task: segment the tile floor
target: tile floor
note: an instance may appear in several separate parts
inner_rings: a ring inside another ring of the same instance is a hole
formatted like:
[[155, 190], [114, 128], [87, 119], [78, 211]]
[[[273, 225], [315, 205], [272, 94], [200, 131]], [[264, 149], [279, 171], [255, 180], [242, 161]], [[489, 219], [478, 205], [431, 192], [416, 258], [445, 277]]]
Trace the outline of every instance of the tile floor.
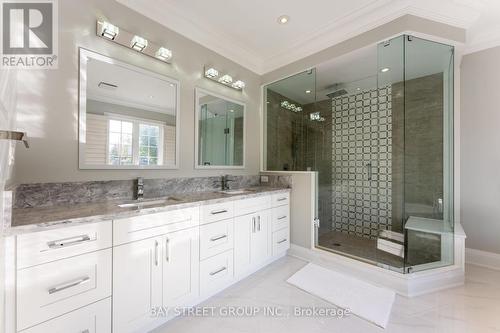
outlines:
[[[500, 272], [470, 265], [466, 269], [466, 282], [463, 286], [413, 298], [408, 298], [397, 296], [388, 327], [384, 330], [353, 315], [342, 318], [314, 318], [289, 316], [289, 318], [258, 315], [254, 317], [184, 317], [175, 319], [155, 331], [155, 333], [186, 333], [190, 332], [217, 333], [265, 333], [284, 333], [357, 332], [395, 332], [399, 333], [412, 332], [434, 332], [438, 333], [457, 332], [475, 333], [500, 332]], [[286, 283], [286, 279], [307, 263], [293, 257], [285, 257], [229, 288], [205, 302], [202, 306], [213, 307], [242, 306], [277, 307], [283, 310], [292, 310], [292, 306], [333, 308], [333, 306]]]

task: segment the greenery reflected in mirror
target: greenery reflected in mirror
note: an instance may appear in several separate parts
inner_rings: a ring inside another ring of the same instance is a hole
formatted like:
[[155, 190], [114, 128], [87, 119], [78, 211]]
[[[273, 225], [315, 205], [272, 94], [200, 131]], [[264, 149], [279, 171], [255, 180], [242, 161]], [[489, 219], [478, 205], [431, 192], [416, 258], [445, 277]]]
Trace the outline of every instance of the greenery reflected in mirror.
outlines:
[[196, 89], [197, 107], [197, 167], [223, 167], [228, 168], [244, 166], [244, 121], [245, 105], [240, 102], [234, 101], [218, 95], [200, 89]]

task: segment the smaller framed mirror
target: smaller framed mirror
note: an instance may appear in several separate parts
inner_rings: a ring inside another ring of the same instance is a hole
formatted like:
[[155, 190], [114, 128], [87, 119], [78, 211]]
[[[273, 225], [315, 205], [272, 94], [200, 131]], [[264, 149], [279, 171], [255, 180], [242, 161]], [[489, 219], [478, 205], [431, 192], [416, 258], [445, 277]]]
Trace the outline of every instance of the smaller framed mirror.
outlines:
[[196, 133], [195, 168], [232, 169], [240, 169], [245, 167], [245, 111], [246, 107], [244, 103], [210, 92], [197, 87], [195, 94], [196, 101], [195, 132]]

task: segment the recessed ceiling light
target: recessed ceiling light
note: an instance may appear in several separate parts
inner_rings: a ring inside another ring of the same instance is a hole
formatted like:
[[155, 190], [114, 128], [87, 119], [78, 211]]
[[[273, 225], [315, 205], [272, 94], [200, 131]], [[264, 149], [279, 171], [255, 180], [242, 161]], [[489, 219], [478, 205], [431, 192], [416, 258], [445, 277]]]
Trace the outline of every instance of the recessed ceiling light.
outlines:
[[311, 92], [311, 90], [306, 90], [305, 92], [306, 94], [310, 94]]
[[285, 24], [289, 22], [290, 18], [290, 17], [286, 15], [282, 15], [278, 17], [278, 23], [281, 24]]
[[385, 67], [387, 68], [382, 68], [381, 71], [383, 73], [387, 72], [391, 69], [389, 68]]

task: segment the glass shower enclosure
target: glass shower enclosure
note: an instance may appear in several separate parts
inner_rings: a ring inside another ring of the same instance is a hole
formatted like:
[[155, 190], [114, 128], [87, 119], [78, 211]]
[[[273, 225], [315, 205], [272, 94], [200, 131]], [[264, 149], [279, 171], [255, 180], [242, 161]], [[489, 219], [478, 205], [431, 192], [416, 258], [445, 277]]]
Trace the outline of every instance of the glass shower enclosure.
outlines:
[[453, 201], [453, 100], [454, 48], [450, 46], [407, 35], [403, 35], [317, 66], [312, 69], [265, 86], [265, 169], [269, 171], [317, 171], [317, 216], [320, 222], [316, 230], [316, 247], [403, 273], [413, 272], [453, 264], [454, 234]]

